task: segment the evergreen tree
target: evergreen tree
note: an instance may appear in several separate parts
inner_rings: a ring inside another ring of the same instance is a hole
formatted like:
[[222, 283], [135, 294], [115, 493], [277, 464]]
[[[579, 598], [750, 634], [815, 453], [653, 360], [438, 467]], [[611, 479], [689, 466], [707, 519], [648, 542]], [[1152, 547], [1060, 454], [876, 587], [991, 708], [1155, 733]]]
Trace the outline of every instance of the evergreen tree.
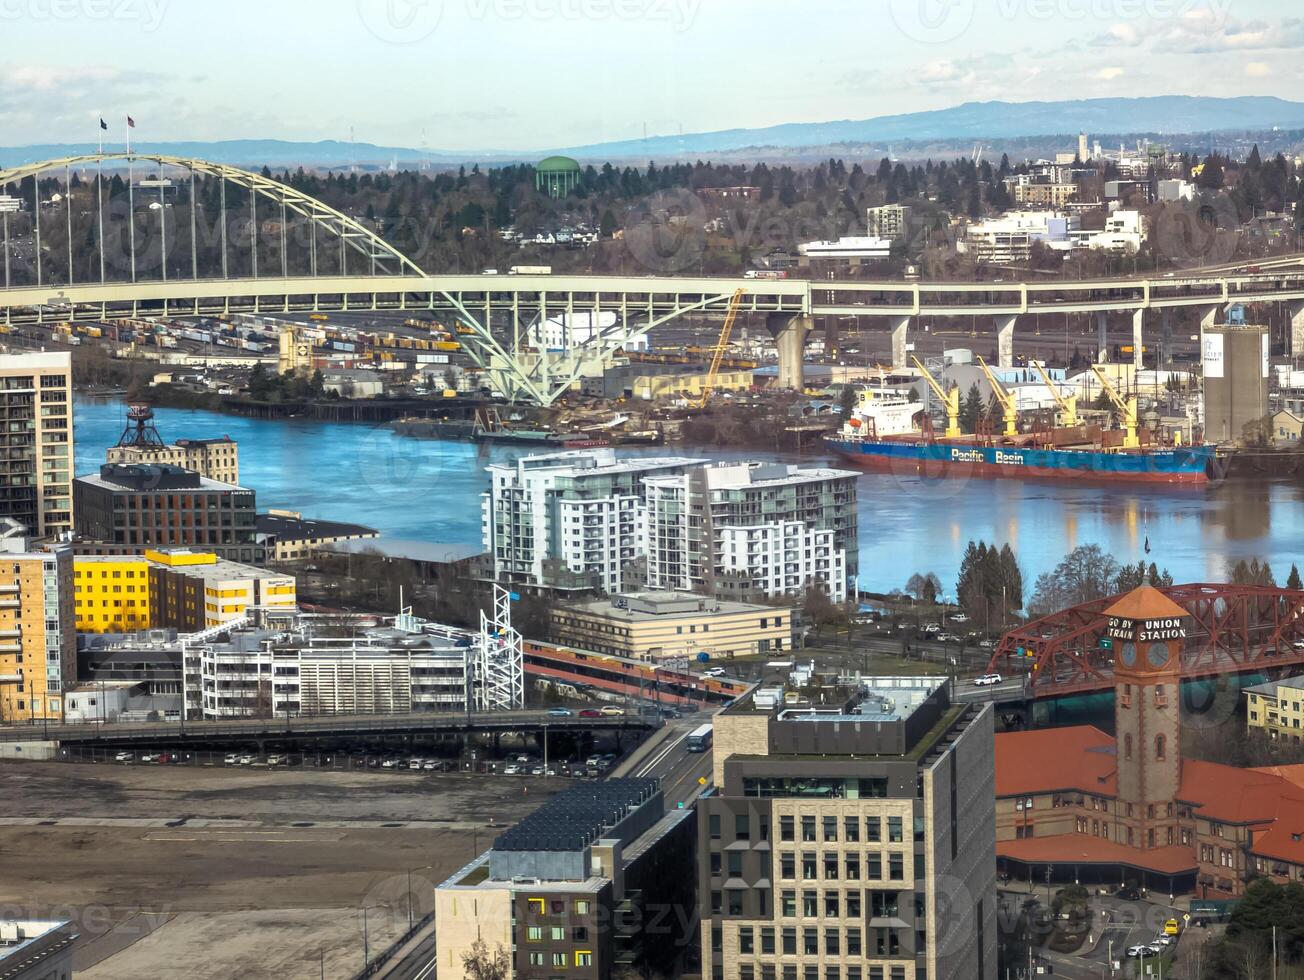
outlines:
[[1290, 590], [1297, 591], [1304, 590], [1304, 583], [1301, 582], [1300, 574], [1296, 565], [1292, 564], [1291, 569], [1286, 584], [1286, 588]]
[[959, 420], [963, 432], [972, 433], [976, 431], [983, 412], [983, 405], [980, 392], [977, 384], [973, 382], [961, 406]]

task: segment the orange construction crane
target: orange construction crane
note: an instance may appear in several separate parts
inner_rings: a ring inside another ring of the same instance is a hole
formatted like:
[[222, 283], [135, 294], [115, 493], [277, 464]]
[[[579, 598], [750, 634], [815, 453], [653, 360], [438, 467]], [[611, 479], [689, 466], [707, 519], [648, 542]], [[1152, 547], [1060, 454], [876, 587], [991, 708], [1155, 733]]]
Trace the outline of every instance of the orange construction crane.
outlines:
[[705, 408], [712, 394], [725, 353], [728, 347], [733, 325], [746, 290], [740, 288], [732, 295], [718, 341], [715, 347], [711, 363], [698, 405], [699, 409]]

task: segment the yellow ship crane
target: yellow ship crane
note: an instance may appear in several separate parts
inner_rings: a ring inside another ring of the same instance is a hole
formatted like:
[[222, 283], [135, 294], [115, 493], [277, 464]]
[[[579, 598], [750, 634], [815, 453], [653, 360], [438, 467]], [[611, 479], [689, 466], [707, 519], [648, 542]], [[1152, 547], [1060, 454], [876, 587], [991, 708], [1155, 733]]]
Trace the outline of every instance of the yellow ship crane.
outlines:
[[1075, 428], [1078, 424], [1076, 396], [1065, 397], [1060, 391], [1058, 386], [1051, 378], [1040, 361], [1033, 361], [1034, 366], [1056, 402], [1061, 412], [1061, 426], [1068, 428]]
[[948, 391], [940, 384], [917, 357], [911, 357], [922, 375], [944, 406], [947, 416], [947, 428], [944, 435], [948, 438], [955, 438], [962, 435], [959, 423], [960, 403], [960, 394], [958, 388], [953, 388]]
[[731, 297], [722, 328], [713, 355], [698, 405], [699, 409], [704, 408], [711, 397], [730, 338], [736, 317], [745, 293], [745, 289], [738, 289]]
[[978, 361], [992, 389], [994, 395], [1002, 409], [1005, 428], [1004, 435], [1011, 438], [1018, 436], [1017, 417], [1017, 402], [996, 376], [980, 355]]
[[1123, 448], [1138, 448], [1140, 444], [1138, 437], [1138, 399], [1134, 394], [1125, 398], [1119, 393], [1098, 365], [1092, 363], [1091, 368], [1099, 381], [1104, 392], [1120, 413], [1125, 434]]

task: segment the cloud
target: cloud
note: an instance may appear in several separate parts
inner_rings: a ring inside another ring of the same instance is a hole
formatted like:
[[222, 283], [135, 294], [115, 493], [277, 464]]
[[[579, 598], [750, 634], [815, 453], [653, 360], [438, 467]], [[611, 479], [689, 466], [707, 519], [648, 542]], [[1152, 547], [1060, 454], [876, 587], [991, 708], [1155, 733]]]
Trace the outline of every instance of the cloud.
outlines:
[[1111, 26], [1104, 34], [1098, 35], [1087, 43], [1092, 47], [1120, 47], [1131, 48], [1140, 46], [1145, 40], [1145, 36], [1135, 25], [1126, 23], [1119, 23]]
[[1175, 54], [1202, 54], [1291, 49], [1304, 46], [1304, 20], [1297, 18], [1286, 18], [1274, 23], [1263, 21], [1239, 21], [1231, 19], [1221, 21], [1209, 11], [1192, 11], [1161, 29], [1154, 46], [1157, 51]]
[[1124, 68], [1116, 66], [1111, 66], [1099, 69], [1096, 73], [1096, 78], [1105, 81], [1111, 81], [1125, 74]]
[[1245, 67], [1245, 74], [1247, 77], [1258, 78], [1268, 77], [1272, 73], [1268, 64], [1261, 62], [1248, 62]]

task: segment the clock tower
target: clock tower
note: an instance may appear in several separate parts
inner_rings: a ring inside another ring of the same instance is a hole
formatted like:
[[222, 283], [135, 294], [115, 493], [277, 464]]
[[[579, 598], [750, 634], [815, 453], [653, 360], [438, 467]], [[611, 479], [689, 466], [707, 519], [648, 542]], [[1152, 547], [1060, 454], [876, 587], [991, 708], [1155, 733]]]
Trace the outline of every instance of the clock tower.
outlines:
[[1180, 843], [1176, 807], [1181, 778], [1180, 717], [1181, 658], [1186, 634], [1187, 612], [1157, 589], [1143, 585], [1106, 609], [1109, 636], [1114, 640], [1117, 756], [1117, 843], [1152, 849]]

